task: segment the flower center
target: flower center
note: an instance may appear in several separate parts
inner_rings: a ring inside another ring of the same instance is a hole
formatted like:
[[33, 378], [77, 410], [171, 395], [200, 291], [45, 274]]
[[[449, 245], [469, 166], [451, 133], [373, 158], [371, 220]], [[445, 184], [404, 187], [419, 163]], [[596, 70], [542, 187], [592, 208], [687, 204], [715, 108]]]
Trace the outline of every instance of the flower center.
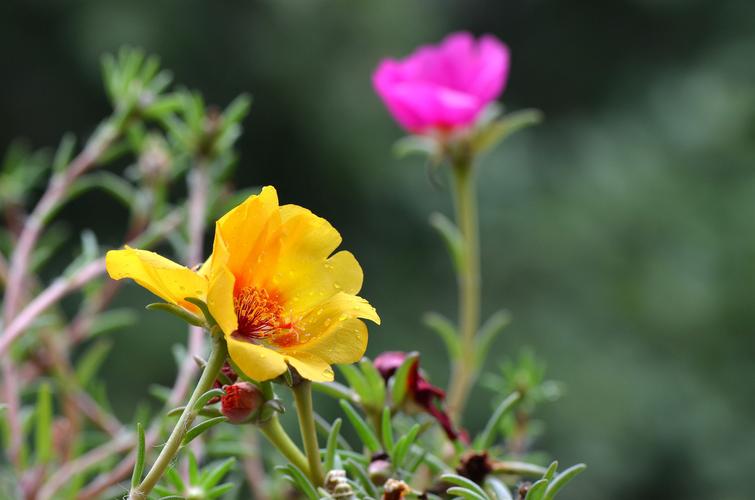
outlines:
[[238, 321], [238, 327], [234, 335], [238, 338], [255, 343], [272, 344], [281, 347], [286, 347], [296, 344], [300, 338], [292, 322], [286, 322], [283, 318], [284, 309], [280, 302], [280, 298], [275, 294], [271, 294], [267, 290], [254, 287], [244, 287], [234, 298], [234, 306]]

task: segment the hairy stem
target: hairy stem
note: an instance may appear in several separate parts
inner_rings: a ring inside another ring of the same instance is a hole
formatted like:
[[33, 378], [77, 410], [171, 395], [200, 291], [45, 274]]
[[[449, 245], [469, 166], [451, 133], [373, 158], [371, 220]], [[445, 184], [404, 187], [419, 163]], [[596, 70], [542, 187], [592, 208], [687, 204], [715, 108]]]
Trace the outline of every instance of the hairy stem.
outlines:
[[293, 464], [309, 476], [310, 470], [307, 459], [283, 428], [278, 420], [277, 415], [265, 422], [260, 424], [259, 427], [264, 436], [277, 448], [279, 452]]
[[475, 337], [479, 327], [480, 315], [480, 266], [477, 203], [473, 164], [465, 161], [459, 161], [452, 165], [456, 216], [456, 222], [462, 236], [463, 249], [461, 267], [458, 271], [459, 324], [460, 344], [461, 349], [460, 356], [453, 361], [451, 382], [449, 390], [448, 405], [451, 418], [458, 423], [463, 414], [465, 404], [477, 370], [476, 349]]
[[145, 500], [170, 464], [180, 448], [184, 437], [198, 413], [194, 407], [198, 398], [212, 387], [213, 383], [222, 367], [227, 355], [227, 348], [224, 340], [221, 335], [213, 335], [212, 349], [206, 366], [184, 410], [155, 462], [139, 486], [131, 490], [128, 500]]
[[292, 387], [296, 406], [300, 429], [309, 466], [309, 476], [315, 486], [322, 486], [324, 479], [319, 445], [318, 443], [312, 401], [312, 383], [307, 380], [303, 380]]

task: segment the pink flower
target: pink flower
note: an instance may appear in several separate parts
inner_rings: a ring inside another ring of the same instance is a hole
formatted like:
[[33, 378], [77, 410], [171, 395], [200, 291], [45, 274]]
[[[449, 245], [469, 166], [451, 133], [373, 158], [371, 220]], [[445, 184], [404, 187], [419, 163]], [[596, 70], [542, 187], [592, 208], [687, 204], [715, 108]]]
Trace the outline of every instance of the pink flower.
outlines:
[[384, 59], [372, 76], [375, 89], [399, 124], [412, 133], [424, 132], [433, 128], [451, 130], [470, 125], [484, 108], [501, 94], [507, 79], [509, 68], [509, 51], [506, 45], [492, 35], [486, 35], [477, 40], [469, 33], [462, 32], [449, 35], [437, 46], [422, 46], [404, 60]]

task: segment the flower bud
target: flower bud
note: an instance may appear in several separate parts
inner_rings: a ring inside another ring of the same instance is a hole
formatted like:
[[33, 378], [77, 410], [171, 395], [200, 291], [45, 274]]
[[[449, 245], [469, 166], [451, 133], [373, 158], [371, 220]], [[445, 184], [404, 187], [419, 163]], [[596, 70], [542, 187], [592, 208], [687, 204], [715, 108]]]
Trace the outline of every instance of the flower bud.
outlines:
[[391, 477], [392, 468], [390, 460], [387, 454], [382, 453], [373, 456], [367, 470], [370, 481], [376, 485], [383, 485]]
[[223, 387], [225, 393], [221, 398], [221, 413], [228, 418], [231, 423], [241, 423], [248, 419], [264, 402], [264, 398], [261, 392], [254, 384], [242, 381], [231, 385], [227, 385]]
[[391, 478], [387, 480], [384, 486], [382, 500], [402, 500], [407, 494], [411, 492], [411, 488], [403, 481]]

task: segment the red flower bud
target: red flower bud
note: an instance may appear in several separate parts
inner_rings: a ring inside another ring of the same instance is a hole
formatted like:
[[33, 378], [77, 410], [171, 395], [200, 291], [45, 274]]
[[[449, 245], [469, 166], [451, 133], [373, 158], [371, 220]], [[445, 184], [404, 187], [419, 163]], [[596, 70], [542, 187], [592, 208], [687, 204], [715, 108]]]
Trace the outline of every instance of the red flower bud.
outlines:
[[[238, 376], [228, 362], [226, 361], [221, 369], [221, 373], [232, 383], [237, 382]], [[218, 379], [216, 379], [213, 384], [213, 389], [220, 389], [225, 385]], [[206, 404], [214, 404], [220, 401], [221, 397], [214, 397], [209, 400]]]
[[264, 402], [264, 398], [261, 392], [254, 384], [242, 381], [231, 385], [227, 385], [223, 387], [225, 393], [221, 398], [221, 412], [231, 423], [240, 423], [248, 419]]

